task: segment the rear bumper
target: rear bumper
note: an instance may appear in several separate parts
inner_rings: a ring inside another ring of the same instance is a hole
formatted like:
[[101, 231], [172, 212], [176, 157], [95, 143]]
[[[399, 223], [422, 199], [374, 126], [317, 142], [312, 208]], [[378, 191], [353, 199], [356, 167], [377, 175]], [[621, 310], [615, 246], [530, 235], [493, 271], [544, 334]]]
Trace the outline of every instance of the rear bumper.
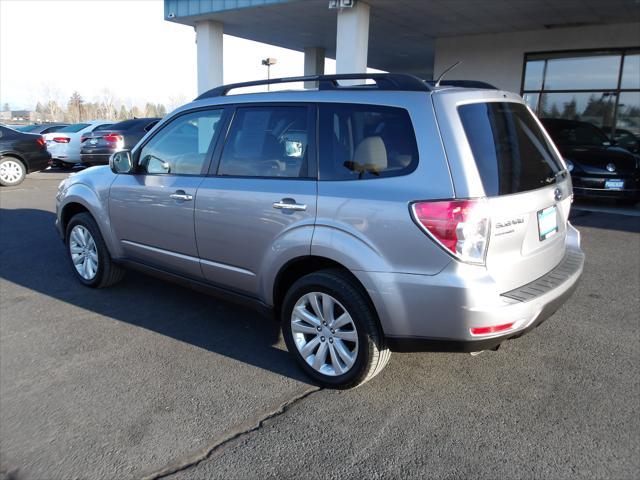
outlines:
[[[437, 275], [432, 276], [380, 273], [370, 274], [363, 281], [377, 309], [388, 343], [392, 349], [402, 351], [476, 351], [494, 348], [507, 339], [519, 336], [533, 329], [554, 313], [572, 294], [582, 273], [585, 256], [580, 249], [578, 231], [569, 225], [565, 255], [559, 265], [539, 279], [510, 292], [498, 292], [495, 283], [483, 268], [467, 266], [455, 262]], [[471, 335], [471, 329], [499, 325], [514, 323], [513, 327], [501, 333], [483, 336]]]

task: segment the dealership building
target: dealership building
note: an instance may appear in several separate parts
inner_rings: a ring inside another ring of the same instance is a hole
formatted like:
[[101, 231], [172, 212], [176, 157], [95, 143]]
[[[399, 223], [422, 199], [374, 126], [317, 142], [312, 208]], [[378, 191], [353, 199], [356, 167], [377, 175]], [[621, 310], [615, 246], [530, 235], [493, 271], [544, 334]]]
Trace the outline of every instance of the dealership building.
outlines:
[[304, 75], [324, 74], [324, 57], [336, 58], [336, 73], [365, 72], [367, 67], [388, 71], [411, 73], [429, 80], [456, 62], [461, 62], [446, 78], [485, 81], [499, 88], [520, 93], [539, 115], [585, 120], [602, 127], [625, 129], [640, 134], [640, 2], [632, 0], [209, 0], [165, 0], [165, 20], [192, 26], [196, 30], [197, 46], [198, 92], [220, 85], [223, 77], [223, 33], [247, 39], [304, 52]]

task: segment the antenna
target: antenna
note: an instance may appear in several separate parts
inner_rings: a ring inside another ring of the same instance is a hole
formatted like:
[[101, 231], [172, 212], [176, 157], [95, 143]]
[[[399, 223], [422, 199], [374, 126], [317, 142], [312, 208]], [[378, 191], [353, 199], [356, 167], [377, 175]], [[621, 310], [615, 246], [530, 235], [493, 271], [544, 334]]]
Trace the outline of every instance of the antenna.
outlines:
[[452, 70], [459, 65], [463, 61], [457, 61], [457, 62], [453, 64], [444, 70], [437, 78], [435, 83], [435, 87], [439, 87], [440, 86], [440, 82], [447, 73]]

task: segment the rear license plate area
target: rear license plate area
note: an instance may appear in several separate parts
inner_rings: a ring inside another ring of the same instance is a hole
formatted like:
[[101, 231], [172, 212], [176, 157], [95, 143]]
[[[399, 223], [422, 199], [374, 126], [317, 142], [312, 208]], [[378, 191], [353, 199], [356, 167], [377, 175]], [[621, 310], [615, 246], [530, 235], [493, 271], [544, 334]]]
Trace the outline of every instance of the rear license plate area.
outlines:
[[537, 214], [539, 238], [540, 241], [543, 241], [551, 237], [556, 234], [558, 230], [557, 217], [557, 210], [556, 206], [552, 206], [545, 209], [538, 211]]

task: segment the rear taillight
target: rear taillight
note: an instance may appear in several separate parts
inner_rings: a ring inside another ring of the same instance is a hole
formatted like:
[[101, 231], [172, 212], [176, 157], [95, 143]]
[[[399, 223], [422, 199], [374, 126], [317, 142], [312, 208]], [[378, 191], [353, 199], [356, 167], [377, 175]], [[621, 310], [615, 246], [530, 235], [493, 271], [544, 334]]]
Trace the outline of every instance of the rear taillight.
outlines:
[[411, 212], [416, 223], [443, 247], [461, 261], [477, 264], [484, 264], [490, 229], [490, 223], [487, 202], [483, 199], [475, 199], [471, 200], [431, 201], [412, 203]]
[[80, 140], [81, 142], [82, 143], [89, 139], [90, 137], [82, 135]]
[[108, 134], [103, 137], [105, 141], [112, 143], [114, 143], [123, 142], [123, 138], [121, 135], [115, 134]]
[[45, 146], [46, 144], [46, 143], [45, 139], [41, 136], [37, 138], [36, 141], [40, 146]]
[[54, 137], [53, 140], [54, 142], [59, 143], [68, 143], [70, 142], [70, 138], [68, 137]]

